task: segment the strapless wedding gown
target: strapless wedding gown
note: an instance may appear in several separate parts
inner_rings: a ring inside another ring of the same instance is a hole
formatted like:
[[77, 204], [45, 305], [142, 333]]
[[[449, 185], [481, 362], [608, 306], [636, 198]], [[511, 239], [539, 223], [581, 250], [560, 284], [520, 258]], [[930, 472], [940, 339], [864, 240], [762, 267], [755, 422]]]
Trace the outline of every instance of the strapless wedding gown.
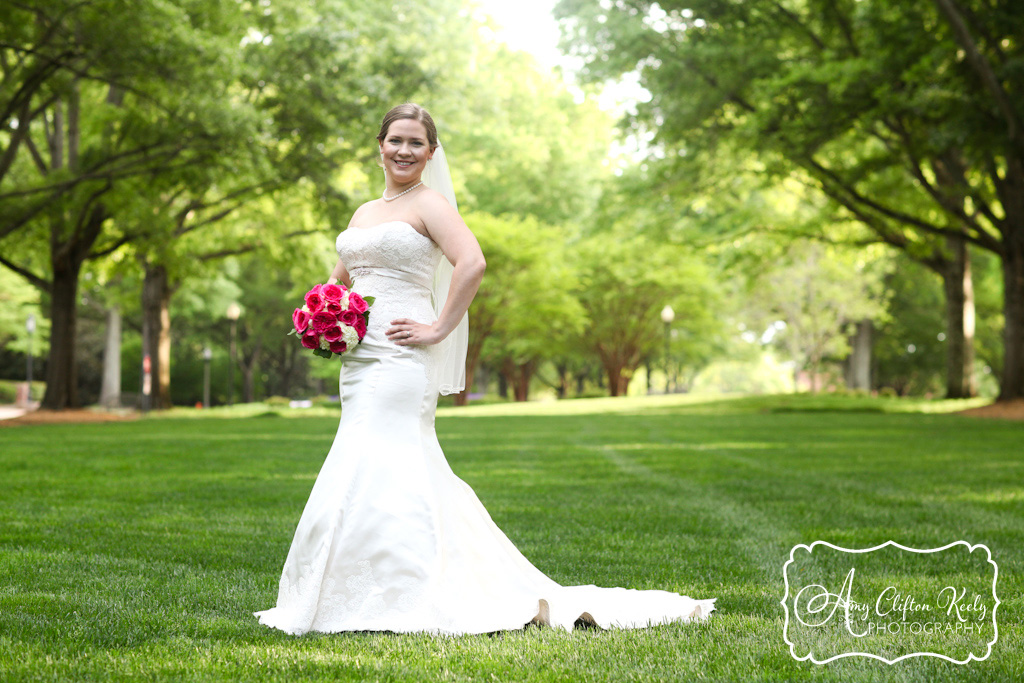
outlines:
[[435, 319], [431, 302], [432, 273], [443, 253], [431, 239], [404, 222], [390, 222], [367, 228], [348, 228], [337, 239], [337, 251], [353, 277], [356, 292], [375, 297], [364, 342], [343, 358], [340, 381], [342, 412], [337, 435], [322, 467], [299, 522], [281, 576], [276, 607], [256, 613], [261, 623], [290, 633], [359, 631], [426, 632], [438, 634], [470, 634], [522, 628], [531, 621], [568, 629], [581, 622], [602, 627], [640, 628], [653, 624], [706, 618], [714, 608], [714, 599], [697, 600], [666, 591], [560, 585], [532, 565], [494, 523], [472, 489], [452, 472], [436, 439], [437, 380], [432, 376], [437, 346], [396, 346], [384, 334], [391, 320], [402, 316], [428, 323]]

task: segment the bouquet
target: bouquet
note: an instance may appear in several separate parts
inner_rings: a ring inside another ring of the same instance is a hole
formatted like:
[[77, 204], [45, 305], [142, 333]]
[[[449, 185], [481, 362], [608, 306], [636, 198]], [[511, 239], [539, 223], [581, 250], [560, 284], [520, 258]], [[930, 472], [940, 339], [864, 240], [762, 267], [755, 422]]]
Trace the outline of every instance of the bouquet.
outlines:
[[369, 315], [369, 307], [374, 303], [374, 297], [362, 297], [357, 293], [337, 284], [317, 284], [305, 294], [305, 305], [301, 308], [296, 308], [293, 314], [294, 329], [287, 334], [296, 334], [305, 348], [313, 350], [314, 354], [326, 358], [332, 358], [334, 354], [341, 355], [358, 345], [365, 337]]

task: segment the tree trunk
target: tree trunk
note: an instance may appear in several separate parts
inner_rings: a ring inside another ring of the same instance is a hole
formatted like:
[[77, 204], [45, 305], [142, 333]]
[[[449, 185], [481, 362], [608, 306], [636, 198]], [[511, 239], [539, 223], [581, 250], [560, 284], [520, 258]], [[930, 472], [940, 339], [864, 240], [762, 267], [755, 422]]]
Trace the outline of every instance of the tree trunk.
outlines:
[[523, 363], [516, 363], [510, 359], [506, 359], [503, 363], [502, 368], [502, 375], [506, 377], [509, 384], [512, 384], [514, 400], [518, 402], [524, 402], [528, 400], [529, 389], [530, 383], [536, 368], [537, 363], [534, 359]]
[[475, 379], [475, 363], [471, 364], [467, 357], [465, 384], [465, 388], [463, 391], [453, 395], [455, 406], [464, 406], [468, 404], [468, 396], [472, 389], [473, 383]]
[[812, 355], [810, 361], [810, 385], [812, 394], [818, 394], [819, 389], [820, 359], [816, 350]]
[[860, 320], [856, 325], [856, 330], [852, 340], [852, 351], [850, 356], [847, 382], [849, 389], [860, 390], [870, 390], [871, 386], [872, 331], [873, 325], [871, 319]]
[[56, 254], [52, 260], [53, 276], [50, 292], [50, 309], [51, 326], [49, 355], [45, 374], [46, 390], [40, 406], [45, 409], [60, 410], [79, 407], [77, 388], [77, 362], [75, 354], [75, 344], [77, 329], [77, 290], [81, 263], [69, 257], [61, 258]]
[[[41, 407], [53, 410], [79, 407], [76, 347], [77, 321], [77, 289], [81, 266], [102, 225], [104, 213], [100, 206], [96, 206], [90, 212], [83, 231], [72, 230], [70, 238], [65, 239], [67, 225], [58, 207], [50, 217], [50, 253], [52, 276], [50, 286], [51, 326], [49, 358], [45, 374], [47, 385]], [[50, 166], [53, 171], [64, 168], [64, 130], [61, 99], [56, 99], [52, 111], [52, 126], [46, 136], [50, 154]]]
[[117, 306], [109, 306], [106, 313], [106, 336], [103, 361], [103, 376], [100, 395], [100, 403], [105, 407], [110, 408], [120, 406], [121, 380], [121, 316]]
[[455, 406], [465, 406], [468, 402], [468, 393], [470, 392], [485, 340], [493, 326], [493, 321], [487, 316], [482, 316], [474, 319], [474, 324], [470, 325], [470, 333], [467, 347], [466, 366], [466, 387], [464, 391], [453, 396]]
[[517, 368], [513, 371], [511, 378], [511, 384], [513, 391], [513, 399], [517, 402], [526, 402], [528, 399], [528, 380], [525, 382], [523, 381], [521, 369]]
[[[255, 402], [254, 384], [254, 375], [259, 365], [259, 361], [262, 355], [262, 340], [258, 339], [249, 355], [242, 354], [240, 363], [242, 371], [243, 381], [243, 403], [251, 403]], [[248, 326], [246, 330], [248, 338], [249, 336]]]
[[621, 365], [612, 363], [605, 366], [608, 379], [608, 385], [611, 396], [625, 396], [627, 392], [628, 386], [632, 373]]
[[251, 403], [255, 402], [254, 395], [254, 382], [253, 378], [255, 369], [253, 365], [243, 364], [242, 369], [243, 386], [242, 399], [242, 403]]
[[[474, 387], [479, 388], [483, 394], [485, 394], [490, 384], [491, 373], [489, 368], [484, 364], [480, 364], [474, 374]], [[467, 391], [469, 387], [467, 384]]]
[[1003, 373], [998, 400], [1003, 401], [1024, 398], [1024, 225], [1018, 231], [1004, 230], [1005, 249], [1002, 261], [1004, 285], [1004, 356]]
[[947, 243], [954, 257], [944, 263], [946, 267], [940, 271], [944, 287], [947, 317], [947, 398], [967, 398], [975, 395], [974, 376], [974, 355], [975, 307], [969, 253], [964, 239], [949, 237]]
[[151, 359], [151, 370], [154, 383], [151, 409], [167, 409], [172, 406], [170, 392], [170, 352], [171, 348], [169, 306], [172, 290], [169, 284], [166, 267], [161, 264], [146, 263], [144, 281], [142, 291], [142, 307], [144, 338], [143, 343], [144, 353], [149, 352]]
[[566, 398], [570, 379], [568, 365], [563, 362], [556, 362], [555, 366], [558, 376], [558, 384], [556, 390], [558, 399], [562, 399]]

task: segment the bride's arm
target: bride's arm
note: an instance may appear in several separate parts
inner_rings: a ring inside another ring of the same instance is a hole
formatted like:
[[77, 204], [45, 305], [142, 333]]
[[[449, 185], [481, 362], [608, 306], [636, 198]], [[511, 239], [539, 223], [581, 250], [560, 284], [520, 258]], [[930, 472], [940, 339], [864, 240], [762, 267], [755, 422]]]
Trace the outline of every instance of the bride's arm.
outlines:
[[340, 257], [332, 272], [330, 278], [326, 281], [330, 284], [335, 284], [340, 281], [346, 287], [350, 289], [352, 288], [351, 278]]
[[388, 337], [400, 345], [413, 344], [433, 344], [442, 341], [455, 329], [467, 311], [481, 283], [486, 267], [486, 261], [476, 238], [455, 209], [439, 194], [433, 193], [431, 197], [425, 199], [419, 207], [421, 217], [430, 236], [438, 245], [454, 267], [448, 295], [444, 307], [437, 320], [431, 325], [426, 325], [404, 318], [392, 321], [392, 327], [387, 330]]
[[[336, 284], [340, 281], [345, 287], [351, 289], [352, 285], [351, 277], [344, 265], [343, 261], [340, 258], [332, 271], [331, 275], [327, 282], [331, 284]], [[366, 206], [373, 202], [367, 202], [356, 209], [348, 225], [349, 229], [357, 223]]]

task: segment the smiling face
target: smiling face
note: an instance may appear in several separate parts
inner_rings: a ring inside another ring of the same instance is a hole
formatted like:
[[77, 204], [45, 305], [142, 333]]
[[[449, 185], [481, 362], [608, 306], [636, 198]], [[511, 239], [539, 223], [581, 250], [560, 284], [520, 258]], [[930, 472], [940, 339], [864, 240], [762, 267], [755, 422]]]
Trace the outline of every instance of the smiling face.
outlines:
[[385, 170], [390, 178], [398, 185], [415, 182], [421, 175], [426, 165], [426, 161], [434, 155], [428, 141], [427, 130], [423, 123], [414, 119], [398, 119], [391, 123], [386, 134], [380, 144], [380, 149]]

